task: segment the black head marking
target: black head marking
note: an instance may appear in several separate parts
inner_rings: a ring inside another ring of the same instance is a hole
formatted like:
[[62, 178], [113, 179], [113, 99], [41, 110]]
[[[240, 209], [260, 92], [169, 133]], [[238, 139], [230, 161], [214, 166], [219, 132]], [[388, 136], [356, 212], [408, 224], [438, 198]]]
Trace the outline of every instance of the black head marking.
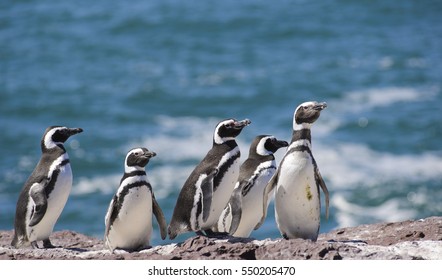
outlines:
[[232, 140], [240, 134], [243, 128], [251, 123], [251, 121], [247, 119], [240, 121], [235, 120], [237, 119], [228, 119], [221, 121], [216, 127], [214, 133], [214, 143], [219, 144], [221, 144], [227, 141]]
[[294, 115], [295, 121], [295, 123], [299, 125], [304, 123], [308, 124], [312, 124], [319, 118], [320, 114], [321, 111], [327, 107], [327, 103], [319, 103], [315, 101], [311, 101], [313, 102], [305, 102], [298, 106], [296, 110]]
[[277, 151], [279, 149], [283, 147], [287, 147], [288, 143], [285, 141], [279, 140], [274, 137], [275, 136], [269, 135], [260, 135], [256, 137], [255, 138], [250, 147], [249, 154], [250, 155], [256, 154], [262, 156], [266, 156], [271, 155]]
[[57, 147], [57, 146], [63, 148], [63, 144], [69, 137], [79, 133], [83, 132], [83, 129], [79, 128], [69, 128], [61, 126], [51, 126], [46, 129], [41, 141], [41, 146], [43, 151], [51, 149]]
[[156, 152], [150, 151], [146, 148], [142, 147], [143, 148], [136, 148], [129, 151], [126, 157], [126, 166], [131, 167], [145, 167], [149, 161], [152, 157], [156, 156]]
[[279, 140], [272, 136], [272, 137], [267, 138], [264, 145], [265, 149], [274, 153], [279, 149], [283, 147], [287, 147], [289, 145], [288, 142], [281, 140]]

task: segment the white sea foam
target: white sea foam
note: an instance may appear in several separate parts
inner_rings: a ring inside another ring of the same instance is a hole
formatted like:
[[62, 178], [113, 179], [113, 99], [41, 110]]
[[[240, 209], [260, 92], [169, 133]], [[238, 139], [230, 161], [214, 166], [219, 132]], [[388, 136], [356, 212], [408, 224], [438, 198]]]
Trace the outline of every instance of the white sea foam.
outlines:
[[[212, 145], [213, 134], [213, 130], [219, 120], [211, 119], [206, 120], [192, 117], [185, 117], [175, 118], [162, 116], [157, 118], [160, 128], [160, 133], [143, 137], [140, 141], [128, 143], [123, 150], [128, 150], [134, 147], [141, 146], [145, 147], [157, 153], [157, 156], [151, 160], [162, 165], [156, 166], [149, 165], [147, 168], [147, 175], [150, 182], [158, 199], [164, 198], [183, 185], [197, 163], [202, 160]], [[108, 194], [113, 193], [117, 190], [122, 173], [103, 175], [91, 178], [80, 178], [73, 188], [73, 194], [84, 194], [96, 192], [100, 192]], [[237, 139], [237, 143], [242, 151], [242, 158], [244, 161], [248, 154], [249, 144]]]
[[114, 193], [117, 191], [122, 174], [112, 174], [110, 175], [105, 175], [97, 176], [92, 178], [80, 177], [76, 184], [74, 181], [74, 185], [72, 189], [72, 195], [82, 195], [91, 193], [100, 192], [107, 194]]
[[435, 96], [437, 89], [432, 88], [425, 90], [418, 90], [413, 88], [401, 87], [388, 87], [386, 88], [377, 88], [348, 92], [343, 99], [330, 102], [329, 107], [338, 109], [340, 113], [366, 111], [378, 107], [386, 107], [399, 102], [411, 102], [427, 100]]
[[428, 180], [436, 180], [442, 178], [442, 158], [436, 155], [430, 153], [398, 155], [389, 153], [375, 151], [362, 144], [343, 143], [335, 144], [331, 147], [318, 143], [313, 147], [316, 160], [323, 176], [332, 184], [334, 189], [349, 189], [361, 186], [370, 186], [384, 182], [392, 181], [411, 182], [416, 182]]
[[[421, 205], [428, 195], [418, 190], [414, 192], [406, 192], [401, 198], [392, 198], [379, 205], [369, 206], [359, 205], [345, 197], [347, 192], [360, 188], [378, 187], [383, 184], [404, 184], [415, 183], [419, 184], [432, 180], [442, 180], [442, 157], [429, 152], [418, 154], [397, 154], [375, 151], [363, 143], [348, 143], [342, 142], [324, 143], [324, 139], [334, 131], [339, 125], [340, 120], [331, 113], [324, 121], [319, 121], [313, 129], [313, 152], [331, 195], [331, 205], [334, 209], [333, 214], [339, 227], [352, 226], [367, 222], [394, 221], [416, 218], [418, 214], [412, 205]], [[157, 118], [159, 132], [154, 134], [148, 134], [136, 142], [126, 144], [125, 150], [138, 146], [144, 146], [156, 152], [158, 156], [151, 160], [157, 163], [148, 165], [147, 174], [158, 200], [165, 199], [178, 192], [195, 166], [205, 155], [212, 145], [212, 134], [218, 120], [214, 119], [203, 119], [194, 117], [184, 118], [175, 118], [162, 116]], [[116, 192], [122, 173], [118, 173], [90, 178], [79, 178], [72, 190], [73, 194], [85, 194], [99, 192], [110, 194]], [[406, 97], [390, 97], [382, 101], [376, 101], [378, 97], [373, 98], [369, 106], [386, 106], [395, 102], [402, 102], [419, 97], [411, 90]], [[237, 140], [242, 152], [241, 161], [246, 159], [250, 143], [244, 142], [249, 136], [240, 135]], [[282, 149], [275, 154], [278, 164], [286, 150]], [[358, 107], [360, 97], [350, 98], [351, 102]]]
[[[356, 188], [361, 186], [371, 186], [390, 181], [415, 182], [440, 179], [442, 175], [442, 157], [430, 153], [398, 155], [390, 153], [374, 151], [362, 143], [335, 143], [326, 145], [320, 140], [333, 131], [325, 124], [318, 123], [319, 126], [314, 128], [313, 152], [322, 174], [331, 190], [343, 190]], [[139, 141], [127, 144], [126, 150], [136, 146], [144, 146], [154, 151], [159, 155], [151, 160], [160, 164], [148, 167], [148, 177], [154, 187], [155, 192], [158, 197], [166, 197], [176, 188], [180, 188], [198, 161], [203, 158], [212, 145], [212, 131], [218, 120], [212, 119], [159, 117], [158, 122], [161, 129], [160, 133], [152, 135], [147, 135]], [[73, 192], [77, 194], [96, 192], [112, 193], [116, 190], [122, 174], [119, 173], [91, 178], [80, 178], [74, 187]], [[238, 137], [238, 143], [242, 152], [241, 161], [246, 160], [250, 144]], [[286, 151], [282, 149], [275, 154], [278, 164]]]
[[335, 216], [339, 227], [346, 227], [355, 226], [361, 223], [361, 219], [367, 222], [372, 223], [385, 221], [392, 222], [400, 221], [413, 218], [418, 214], [414, 209], [405, 209], [400, 206], [400, 200], [397, 198], [391, 199], [380, 205], [372, 206], [362, 206], [351, 203], [345, 199], [344, 195], [340, 193], [337, 193], [332, 196], [331, 205], [337, 210]]

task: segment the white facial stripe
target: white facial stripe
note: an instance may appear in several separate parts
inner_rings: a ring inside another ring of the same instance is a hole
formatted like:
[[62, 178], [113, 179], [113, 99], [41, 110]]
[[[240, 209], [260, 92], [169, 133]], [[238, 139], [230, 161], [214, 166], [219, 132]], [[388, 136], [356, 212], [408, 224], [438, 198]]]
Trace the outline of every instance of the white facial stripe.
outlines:
[[256, 149], [257, 154], [262, 155], [260, 156], [265, 156], [273, 154], [270, 150], [269, 152], [265, 147], [265, 144], [267, 140], [267, 139], [271, 139], [274, 137], [268, 136], [263, 138], [259, 141], [259, 142]]
[[53, 134], [57, 131], [63, 129], [67, 129], [64, 127], [57, 127], [52, 129], [45, 135], [44, 142], [45, 147], [48, 149], [54, 148], [57, 144], [63, 144], [59, 142], [54, 142], [52, 139]]
[[226, 120], [218, 124], [216, 128], [215, 127], [214, 136], [214, 140], [216, 144], [221, 144], [229, 140], [233, 140], [235, 138], [233, 137], [220, 137], [218, 133], [219, 130], [221, 126], [229, 124], [234, 122], [231, 118], [230, 120]]
[[300, 108], [304, 106], [312, 106], [316, 104], [316, 103], [312, 101], [307, 101], [309, 102], [305, 102], [299, 105], [294, 112], [293, 117], [293, 130], [310, 129], [312, 125], [311, 123], [307, 123], [297, 124], [295, 119], [296, 113], [298, 110]]
[[125, 172], [128, 173], [135, 171], [145, 170], [145, 167], [135, 166], [128, 166], [127, 163], [128, 157], [132, 154], [137, 152], [140, 153], [144, 153], [144, 151], [140, 148], [137, 148], [130, 150], [127, 154], [124, 162], [125, 166]]
[[311, 123], [305, 123], [297, 124], [295, 118], [295, 117], [294, 115], [293, 122], [293, 130], [297, 131], [298, 130], [307, 129], [311, 129], [312, 125]]

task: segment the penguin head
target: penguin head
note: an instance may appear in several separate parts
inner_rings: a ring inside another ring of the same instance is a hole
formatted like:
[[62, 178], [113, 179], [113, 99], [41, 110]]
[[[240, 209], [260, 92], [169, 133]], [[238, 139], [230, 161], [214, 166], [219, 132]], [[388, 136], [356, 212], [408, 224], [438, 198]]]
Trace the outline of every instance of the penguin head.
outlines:
[[152, 157], [156, 156], [156, 152], [150, 151], [146, 148], [140, 147], [142, 148], [135, 148], [129, 151], [126, 156], [125, 163], [125, 168], [126, 170], [131, 169], [135, 169], [144, 168]]
[[250, 154], [255, 153], [261, 156], [266, 156], [271, 155], [277, 151], [279, 149], [283, 147], [287, 147], [289, 145], [288, 142], [276, 139], [274, 136], [270, 135], [260, 135], [255, 138], [253, 143], [252, 144], [249, 152]]
[[46, 150], [54, 148], [58, 146], [62, 146], [63, 144], [70, 136], [83, 132], [83, 129], [79, 128], [69, 128], [61, 126], [51, 126], [46, 129], [41, 142], [42, 150]]
[[215, 129], [214, 134], [214, 143], [219, 144], [221, 144], [225, 142], [230, 140], [234, 140], [235, 137], [239, 135], [243, 128], [250, 124], [252, 122], [248, 119], [245, 119], [241, 121], [237, 121], [236, 119], [227, 119], [218, 123]]
[[299, 105], [296, 109], [294, 113], [293, 124], [293, 129], [295, 130], [300, 127], [305, 128], [310, 128], [313, 123], [319, 118], [321, 111], [327, 107], [327, 104], [324, 102], [320, 103], [315, 101], [308, 101], [310, 102], [305, 102]]

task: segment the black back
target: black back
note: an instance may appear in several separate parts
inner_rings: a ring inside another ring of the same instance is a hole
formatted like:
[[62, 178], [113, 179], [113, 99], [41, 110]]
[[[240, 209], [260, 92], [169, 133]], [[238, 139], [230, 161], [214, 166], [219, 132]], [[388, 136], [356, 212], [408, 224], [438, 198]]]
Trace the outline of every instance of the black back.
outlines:
[[[214, 144], [211, 150], [206, 155], [202, 161], [196, 166], [184, 184], [182, 189], [178, 197], [172, 218], [184, 223], [188, 223], [190, 220], [190, 210], [193, 206], [193, 201], [196, 190], [194, 187], [198, 179], [201, 174], [210, 174], [217, 166], [223, 155], [236, 148], [238, 144], [233, 140], [222, 143], [224, 144]], [[240, 151], [237, 154], [220, 167], [214, 178], [214, 191], [217, 189], [224, 175], [233, 162], [240, 157]]]

